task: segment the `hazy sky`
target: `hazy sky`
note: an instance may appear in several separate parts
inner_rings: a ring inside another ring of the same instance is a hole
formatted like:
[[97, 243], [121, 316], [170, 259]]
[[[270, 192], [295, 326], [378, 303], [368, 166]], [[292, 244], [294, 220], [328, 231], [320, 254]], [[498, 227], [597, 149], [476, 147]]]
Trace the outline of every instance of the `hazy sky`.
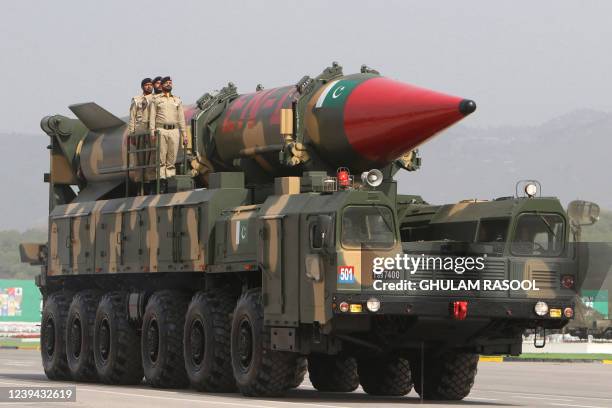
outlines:
[[612, 51], [612, 1], [417, 1], [220, 1], [28, 1], [3, 2], [0, 32], [1, 69], [5, 97], [0, 98], [0, 130], [38, 132], [39, 119], [46, 114], [69, 113], [66, 105], [93, 100], [120, 116], [126, 114], [131, 97], [138, 92], [141, 77], [167, 73], [173, 76], [176, 93], [188, 102], [233, 80], [242, 92], [253, 91], [258, 82], [270, 87], [294, 83], [305, 74], [316, 75], [333, 60], [339, 61], [347, 72], [356, 72], [364, 62], [393, 78], [472, 99], [478, 103], [478, 111], [463, 123], [472, 126], [515, 124], [536, 124], [578, 108], [593, 108], [612, 112]]

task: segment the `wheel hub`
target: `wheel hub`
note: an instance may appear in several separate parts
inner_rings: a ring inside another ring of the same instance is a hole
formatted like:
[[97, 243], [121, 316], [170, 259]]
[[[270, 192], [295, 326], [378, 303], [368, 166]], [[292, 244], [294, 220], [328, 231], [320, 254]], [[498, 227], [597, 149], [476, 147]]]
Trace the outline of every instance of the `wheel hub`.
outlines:
[[71, 346], [73, 357], [77, 358], [80, 356], [82, 340], [82, 331], [80, 319], [76, 318], [72, 321], [71, 330]]
[[249, 368], [252, 360], [253, 352], [253, 336], [251, 324], [248, 319], [244, 318], [240, 323], [239, 337], [238, 342], [238, 355], [240, 363], [241, 368], [246, 372]]
[[159, 353], [159, 330], [158, 325], [156, 320], [151, 320], [147, 333], [147, 342], [149, 353], [148, 353], [151, 361], [156, 363]]
[[52, 319], [48, 319], [45, 326], [44, 330], [45, 336], [45, 342], [44, 349], [46, 353], [49, 357], [53, 357], [55, 342], [55, 330], [54, 323]]
[[103, 360], [107, 360], [110, 353], [110, 328], [108, 320], [104, 319], [100, 325], [99, 331], [100, 335], [99, 350], [99, 354]]
[[204, 359], [205, 351], [205, 340], [203, 324], [200, 320], [197, 320], [192, 323], [190, 339], [191, 345], [191, 354], [192, 362], [196, 365], [200, 365]]

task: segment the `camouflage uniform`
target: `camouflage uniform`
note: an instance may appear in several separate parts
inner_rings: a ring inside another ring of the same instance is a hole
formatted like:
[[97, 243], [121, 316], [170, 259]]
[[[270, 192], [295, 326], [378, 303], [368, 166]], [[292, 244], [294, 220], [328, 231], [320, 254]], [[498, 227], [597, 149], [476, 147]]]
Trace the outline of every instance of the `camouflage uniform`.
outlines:
[[[136, 145], [137, 149], [141, 149], [148, 145], [149, 140], [148, 136], [149, 132], [149, 110], [153, 95], [140, 94], [132, 98], [130, 109], [130, 117], [128, 125], [128, 136], [131, 138], [130, 142]], [[143, 165], [149, 161], [145, 152], [137, 154], [131, 154], [130, 161], [130, 165]], [[155, 178], [155, 171], [147, 169], [144, 175], [145, 182]], [[139, 170], [133, 172], [133, 179], [139, 182], [143, 173]]]
[[149, 128], [151, 132], [158, 131], [160, 139], [160, 179], [166, 179], [176, 175], [175, 164], [180, 142], [180, 136], [185, 137], [186, 133], [185, 117], [182, 102], [180, 98], [169, 93], [163, 93], [154, 96], [150, 105], [149, 118], [150, 116]]

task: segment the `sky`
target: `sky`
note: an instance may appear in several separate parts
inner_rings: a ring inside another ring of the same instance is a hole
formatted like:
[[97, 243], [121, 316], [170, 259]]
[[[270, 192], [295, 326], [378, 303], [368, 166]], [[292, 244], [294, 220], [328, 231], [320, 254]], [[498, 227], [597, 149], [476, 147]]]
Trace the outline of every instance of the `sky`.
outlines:
[[267, 88], [295, 83], [305, 74], [315, 76], [333, 61], [339, 61], [346, 73], [357, 72], [364, 62], [385, 75], [402, 81], [475, 100], [478, 105], [477, 113], [464, 120], [465, 125], [477, 127], [538, 124], [565, 113], [584, 108], [612, 111], [612, 54], [610, 50], [612, 1], [492, 1], [488, 0], [408, 1], [314, 1], [103, 1], [3, 1], [0, 47], [4, 97], [0, 99], [0, 131], [38, 133], [40, 118], [53, 113], [70, 114], [67, 105], [92, 100], [121, 117], [127, 113], [131, 97], [138, 93], [140, 81], [145, 76], [172, 75], [176, 94], [188, 103], [232, 80], [242, 93], [253, 91], [259, 82]]

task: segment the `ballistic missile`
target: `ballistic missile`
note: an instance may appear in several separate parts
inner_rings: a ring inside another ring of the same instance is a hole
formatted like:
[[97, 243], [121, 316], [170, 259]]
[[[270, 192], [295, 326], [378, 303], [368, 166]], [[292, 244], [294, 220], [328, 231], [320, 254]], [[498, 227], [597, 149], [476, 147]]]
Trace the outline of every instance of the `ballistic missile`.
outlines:
[[[341, 66], [334, 64], [316, 78], [305, 76], [294, 85], [265, 89], [259, 86], [255, 92], [240, 95], [231, 83], [219, 91], [205, 94], [194, 104], [185, 106], [185, 114], [188, 125], [189, 145], [185, 150], [188, 165], [184, 172], [194, 176], [197, 186], [207, 186], [207, 175], [216, 171], [243, 171], [248, 184], [271, 183], [275, 177], [299, 175], [306, 171], [335, 172], [340, 166], [355, 174], [373, 168], [384, 168], [443, 130], [475, 111], [477, 105], [470, 100], [421, 88], [382, 76], [376, 71], [363, 66], [360, 73], [344, 76]], [[95, 188], [86, 198], [99, 197], [125, 180], [127, 161], [126, 147], [129, 142], [125, 121], [92, 102], [69, 106], [78, 119], [57, 115], [44, 118], [40, 127], [60, 144], [53, 152], [62, 154], [65, 160], [58, 160], [70, 175], [65, 183]], [[176, 162], [184, 161], [182, 148]]]

